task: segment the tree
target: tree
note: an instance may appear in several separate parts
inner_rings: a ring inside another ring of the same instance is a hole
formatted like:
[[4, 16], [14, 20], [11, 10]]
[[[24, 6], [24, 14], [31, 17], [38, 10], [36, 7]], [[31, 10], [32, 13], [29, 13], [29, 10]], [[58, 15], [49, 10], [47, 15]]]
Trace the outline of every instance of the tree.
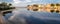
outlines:
[[37, 7], [39, 6], [35, 4], [32, 6]]
[[7, 3], [3, 2], [0, 4], [3, 6], [7, 6]]
[[53, 4], [51, 4], [51, 6], [56, 6]]
[[11, 2], [9, 5], [10, 6], [12, 6]]
[[57, 3], [56, 6], [60, 6], [60, 4]]
[[58, 8], [60, 5], [60, 4], [56, 3], [58, 4], [56, 4], [57, 8], [58, 10]]

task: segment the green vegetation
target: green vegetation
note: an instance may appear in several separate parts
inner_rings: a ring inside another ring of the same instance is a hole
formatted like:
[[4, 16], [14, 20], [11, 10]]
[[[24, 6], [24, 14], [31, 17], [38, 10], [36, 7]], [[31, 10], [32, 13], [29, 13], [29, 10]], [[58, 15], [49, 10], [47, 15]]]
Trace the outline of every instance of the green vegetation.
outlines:
[[15, 7], [10, 7], [12, 6], [11, 2], [10, 4], [3, 2], [1, 3], [0, 4], [0, 11], [12, 9], [15, 9]]
[[54, 7], [56, 5], [52, 4], [50, 5]]

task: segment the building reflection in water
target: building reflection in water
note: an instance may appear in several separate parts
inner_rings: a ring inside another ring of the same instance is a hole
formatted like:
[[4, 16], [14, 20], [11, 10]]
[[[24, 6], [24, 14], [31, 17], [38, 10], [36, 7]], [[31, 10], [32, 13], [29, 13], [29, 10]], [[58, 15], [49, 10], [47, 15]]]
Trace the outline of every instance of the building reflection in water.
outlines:
[[60, 13], [60, 4], [58, 3], [54, 4], [47, 4], [45, 5], [41, 4], [37, 4], [29, 5], [27, 6], [28, 10], [38, 11], [42, 11], [53, 12]]

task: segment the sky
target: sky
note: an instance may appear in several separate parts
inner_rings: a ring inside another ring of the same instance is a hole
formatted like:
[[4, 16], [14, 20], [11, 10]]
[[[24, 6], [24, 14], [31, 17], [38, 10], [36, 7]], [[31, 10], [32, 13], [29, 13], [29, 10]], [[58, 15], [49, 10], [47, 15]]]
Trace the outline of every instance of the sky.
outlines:
[[60, 1], [60, 0], [0, 0], [0, 2], [5, 2], [3, 1], [8, 2], [13, 4], [13, 6], [22, 7], [32, 4], [43, 4], [54, 3], [59, 3]]

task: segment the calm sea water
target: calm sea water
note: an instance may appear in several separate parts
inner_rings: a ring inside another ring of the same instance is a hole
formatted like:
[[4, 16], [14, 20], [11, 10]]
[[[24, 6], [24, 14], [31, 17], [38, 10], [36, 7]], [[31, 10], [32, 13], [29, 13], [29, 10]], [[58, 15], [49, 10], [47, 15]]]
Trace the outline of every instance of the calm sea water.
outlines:
[[27, 10], [27, 8], [18, 8], [12, 11], [14, 12], [6, 14], [5, 13], [5, 17], [6, 19], [11, 21], [16, 24], [20, 24], [20, 22], [26, 23], [29, 24], [60, 24], [60, 14], [56, 13], [52, 13], [44, 11], [35, 11]]

